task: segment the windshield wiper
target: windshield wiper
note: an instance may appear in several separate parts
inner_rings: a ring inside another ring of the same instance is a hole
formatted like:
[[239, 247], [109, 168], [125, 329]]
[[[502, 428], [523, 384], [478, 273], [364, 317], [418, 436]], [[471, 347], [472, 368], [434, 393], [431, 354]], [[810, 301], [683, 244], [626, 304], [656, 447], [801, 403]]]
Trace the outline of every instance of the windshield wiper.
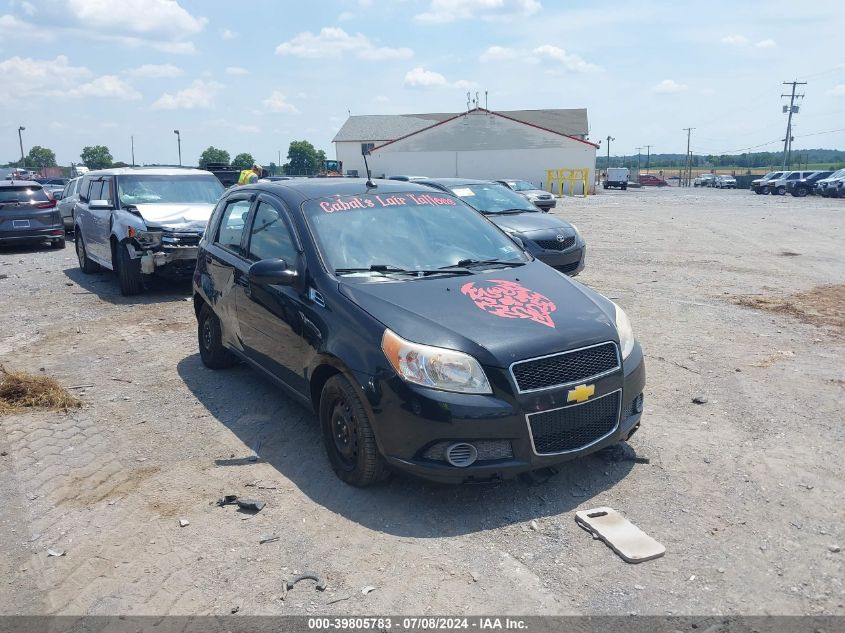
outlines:
[[447, 267], [447, 269], [407, 269], [385, 264], [374, 264], [368, 267], [356, 268], [341, 268], [335, 269], [335, 274], [347, 274], [359, 272], [373, 272], [385, 274], [400, 274], [411, 275], [421, 277], [432, 275], [445, 274], [459, 274], [463, 275], [474, 274], [466, 268], [452, 267]]
[[530, 212], [539, 211], [539, 209], [528, 209], [510, 208], [512, 209], [492, 210], [487, 210], [482, 213], [501, 214], [514, 214]]
[[454, 265], [442, 267], [440, 270], [449, 270], [457, 268], [466, 268], [492, 265], [511, 266], [522, 266], [527, 262], [517, 261], [513, 261], [497, 259], [493, 259], [479, 260], [470, 258], [461, 260]]

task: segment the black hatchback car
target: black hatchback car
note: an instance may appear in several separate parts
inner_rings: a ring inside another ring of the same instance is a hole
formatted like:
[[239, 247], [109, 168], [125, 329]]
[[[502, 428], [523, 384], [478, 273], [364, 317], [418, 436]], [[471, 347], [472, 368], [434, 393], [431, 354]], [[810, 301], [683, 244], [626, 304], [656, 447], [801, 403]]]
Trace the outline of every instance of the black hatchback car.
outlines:
[[643, 355], [624, 312], [610, 300], [535, 260], [498, 227], [455, 196], [408, 182], [381, 181], [375, 187], [361, 179], [314, 179], [249, 185], [227, 191], [217, 204], [202, 239], [192, 286], [201, 359], [214, 370], [245, 360], [318, 414], [324, 443], [333, 468], [341, 479], [358, 487], [379, 481], [393, 468], [443, 482], [481, 481], [508, 477], [575, 458], [627, 438], [640, 426], [645, 378]]
[[48, 240], [53, 248], [66, 248], [64, 224], [55, 199], [44, 188], [42, 184], [34, 181], [12, 180], [8, 181], [0, 181], [0, 244], [15, 242]]
[[454, 178], [423, 179], [415, 182], [452, 193], [482, 213], [511, 236], [519, 238], [530, 253], [545, 263], [565, 274], [575, 276], [583, 270], [586, 256], [586, 244], [575, 226], [558, 217], [544, 213], [533, 203], [504, 185], [496, 182]]

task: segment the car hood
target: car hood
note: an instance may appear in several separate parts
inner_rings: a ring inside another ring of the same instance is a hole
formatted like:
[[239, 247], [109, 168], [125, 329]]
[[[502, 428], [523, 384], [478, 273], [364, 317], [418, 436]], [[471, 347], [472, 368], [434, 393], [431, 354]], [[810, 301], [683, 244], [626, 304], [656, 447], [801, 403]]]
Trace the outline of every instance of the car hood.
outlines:
[[135, 206], [149, 228], [163, 228], [184, 231], [203, 231], [214, 208], [214, 204], [139, 204]]
[[572, 226], [567, 222], [558, 217], [540, 212], [526, 212], [517, 214], [484, 214], [488, 218], [498, 226], [503, 229], [518, 233], [529, 233], [549, 229], [573, 231]]
[[528, 195], [539, 196], [552, 196], [549, 192], [539, 189], [533, 189], [529, 190], [523, 190], [516, 192], [524, 196]]
[[505, 368], [515, 361], [607, 341], [618, 341], [613, 303], [602, 296], [540, 262], [534, 261], [518, 267], [487, 271], [474, 275], [377, 282], [342, 277], [339, 283], [340, 292], [380, 322], [404, 338], [419, 343], [463, 351], [475, 357], [485, 365]]

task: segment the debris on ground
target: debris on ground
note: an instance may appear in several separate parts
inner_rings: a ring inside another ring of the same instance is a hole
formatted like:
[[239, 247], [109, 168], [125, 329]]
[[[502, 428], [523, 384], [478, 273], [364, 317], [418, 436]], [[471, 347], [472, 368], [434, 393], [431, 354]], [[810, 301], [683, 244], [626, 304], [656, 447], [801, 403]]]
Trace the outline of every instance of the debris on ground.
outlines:
[[539, 531], [540, 529], [538, 522], [535, 520], [531, 520], [530, 524], [529, 525], [531, 530], [535, 531]]
[[840, 546], [836, 545], [830, 545], [828, 548], [831, 553], [839, 553], [841, 550]]
[[361, 592], [363, 595], [367, 595], [376, 589], [374, 586], [366, 586], [361, 589]]
[[179, 521], [179, 526], [182, 527], [186, 527], [190, 525], [190, 523], [188, 519], [180, 518]]
[[237, 495], [226, 495], [217, 500], [217, 506], [232, 505], [238, 505], [241, 510], [257, 513], [264, 508], [266, 504], [264, 501], [253, 499], [242, 498]]
[[66, 554], [65, 550], [55, 549], [48, 549], [47, 552], [48, 557], [61, 557], [66, 555]]
[[18, 371], [9, 371], [0, 364], [0, 414], [13, 413], [32, 408], [45, 409], [55, 411], [66, 411], [72, 408], [78, 408], [82, 406], [82, 402], [72, 395], [56, 380], [48, 376], [40, 376]]
[[266, 534], [262, 535], [259, 541], [259, 544], [263, 544], [280, 540], [280, 536], [276, 534]]
[[347, 596], [336, 598], [327, 602], [326, 604], [329, 605], [348, 600], [353, 596], [351, 595], [347, 595]]
[[230, 613], [232, 614], [236, 614], [240, 609], [240, 605], [235, 605], [235, 606], [231, 608]]
[[600, 507], [576, 512], [575, 520], [578, 525], [597, 538], [601, 539], [625, 561], [631, 563], [638, 563], [660, 557], [665, 554], [665, 547], [630, 522], [614, 509], [607, 507]]
[[471, 571], [470, 573], [471, 579], [472, 577], [473, 582], [478, 582], [480, 578], [480, 576], [477, 572], [473, 571]]
[[708, 402], [708, 398], [702, 395], [698, 395], [692, 398], [692, 402], [696, 404], [705, 404]]
[[315, 589], [319, 591], [324, 591], [327, 585], [323, 577], [315, 572], [306, 571], [301, 574], [295, 576], [289, 580], [285, 580], [285, 585], [288, 591], [292, 590], [297, 583], [303, 580], [311, 580], [315, 581]]

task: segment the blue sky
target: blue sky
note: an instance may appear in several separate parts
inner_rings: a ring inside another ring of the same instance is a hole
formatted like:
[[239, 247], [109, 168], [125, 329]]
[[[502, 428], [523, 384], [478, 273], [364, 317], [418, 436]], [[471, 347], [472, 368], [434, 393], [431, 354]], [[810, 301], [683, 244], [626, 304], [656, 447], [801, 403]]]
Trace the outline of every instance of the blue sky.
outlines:
[[320, 2], [152, 0], [0, 0], [0, 162], [19, 157], [17, 127], [25, 125], [24, 144], [52, 147], [61, 165], [77, 159], [83, 145], [107, 144], [116, 160], [130, 161], [130, 136], [134, 134], [136, 162], [176, 163], [176, 129], [181, 130], [183, 163], [195, 164], [202, 149], [212, 144], [235, 154], [246, 150], [265, 164], [285, 157], [289, 141], [307, 139], [333, 156], [331, 140], [348, 115], [458, 111], [466, 107], [466, 92], [487, 92], [492, 110], [587, 107], [593, 141], [612, 135], [611, 154], [634, 154], [638, 146], [652, 145], [652, 153], [685, 151], [685, 127], [694, 126], [692, 150], [705, 153], [777, 149], [785, 127], [781, 82], [795, 78], [809, 82], [795, 124], [795, 147], [845, 148], [845, 11], [840, 0], [665, 2], [510, 0], [343, 0]]

